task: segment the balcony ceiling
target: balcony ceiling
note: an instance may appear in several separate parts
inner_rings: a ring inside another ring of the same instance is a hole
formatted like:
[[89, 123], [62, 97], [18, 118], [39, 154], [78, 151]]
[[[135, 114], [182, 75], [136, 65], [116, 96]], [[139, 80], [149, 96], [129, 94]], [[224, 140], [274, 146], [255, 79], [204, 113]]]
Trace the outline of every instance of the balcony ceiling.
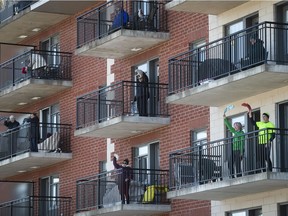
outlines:
[[218, 15], [222, 13], [238, 6], [249, 1], [249, 0], [240, 0], [221, 1], [213, 0], [209, 1], [193, 0], [173, 0], [173, 1], [167, 4], [166, 5], [166, 9], [169, 10], [200, 13], [214, 15]]
[[41, 99], [48, 97], [64, 90], [72, 87], [72, 81], [47, 80], [35, 79], [29, 79], [8, 88], [0, 90], [0, 104], [1, 110], [6, 111], [12, 111], [20, 108], [19, 103], [24, 102], [30, 105], [34, 101], [30, 98], [37, 97], [41, 97]]
[[[158, 32], [140, 31], [123, 29], [117, 31], [102, 38], [98, 40], [91, 42], [88, 44], [83, 46], [75, 51], [76, 56], [77, 55], [90, 56], [106, 58], [112, 58], [116, 59], [123, 58], [133, 55], [137, 54], [142, 51], [157, 45], [169, 39], [169, 33], [162, 32]], [[142, 48], [138, 51], [132, 51], [133, 48]]]
[[77, 0], [69, 1], [47, 0], [43, 1], [39, 1], [31, 5], [31, 7], [23, 11], [9, 19], [0, 24], [0, 41], [6, 43], [18, 43], [24, 39], [18, 38], [21, 35], [26, 35], [29, 37], [37, 34], [39, 32], [33, 32], [32, 29], [39, 28], [42, 30], [54, 25], [72, 15], [77, 13], [90, 6], [95, 5], [95, 1], [75, 1]]
[[8, 177], [9, 177], [21, 174], [20, 173], [19, 171], [33, 171], [37, 167], [41, 168], [50, 166], [73, 158], [71, 153], [51, 153], [37, 152], [39, 153], [33, 152], [27, 152], [5, 160], [0, 161], [0, 173], [1, 173], [0, 177], [2, 180]]
[[98, 215], [113, 216], [135, 216], [139, 215], [143, 216], [147, 215], [148, 216], [157, 214], [166, 213], [171, 211], [171, 206], [169, 205], [162, 205], [156, 204], [158, 205], [146, 204], [135, 204], [123, 205], [121, 204], [117, 205], [117, 204], [111, 207], [106, 207], [96, 210], [88, 211], [74, 214], [74, 216], [94, 216]]
[[205, 200], [223, 200], [237, 197], [246, 196], [252, 194], [287, 188], [288, 173], [278, 173], [263, 173], [241, 177], [241, 178], [232, 179], [228, 179], [221, 181], [206, 184], [192, 187], [190, 186], [176, 191], [172, 191], [167, 193], [167, 199], [182, 199]]
[[288, 82], [288, 66], [278, 65], [273, 65], [263, 64], [263, 65], [250, 69], [216, 80], [210, 82], [187, 90], [176, 94], [171, 95], [166, 98], [166, 102], [174, 104], [196, 105], [200, 105], [216, 107], [231, 103], [240, 100], [266, 92], [286, 86]]
[[130, 137], [168, 125], [170, 124], [170, 117], [165, 118], [161, 117], [150, 117], [128, 116], [120, 116], [101, 123], [76, 130], [74, 133], [75, 136], [90, 137], [118, 138], [120, 139]]

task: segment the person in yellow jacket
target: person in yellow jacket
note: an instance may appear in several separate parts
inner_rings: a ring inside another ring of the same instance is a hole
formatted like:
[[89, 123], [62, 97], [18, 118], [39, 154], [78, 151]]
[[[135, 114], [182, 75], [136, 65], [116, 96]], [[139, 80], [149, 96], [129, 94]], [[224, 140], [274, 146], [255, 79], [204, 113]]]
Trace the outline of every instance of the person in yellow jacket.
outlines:
[[269, 114], [267, 113], [263, 113], [262, 116], [263, 121], [261, 121], [255, 122], [255, 121], [252, 117], [252, 110], [248, 110], [250, 111], [248, 112], [250, 121], [253, 125], [258, 127], [259, 131], [258, 136], [258, 143], [256, 153], [256, 167], [258, 171], [261, 169], [265, 171], [266, 171], [266, 168], [265, 161], [267, 162], [268, 170], [272, 172], [272, 162], [270, 158], [270, 154], [271, 144], [275, 137], [275, 130], [272, 130], [276, 127], [275, 126], [272, 122], [269, 121]]

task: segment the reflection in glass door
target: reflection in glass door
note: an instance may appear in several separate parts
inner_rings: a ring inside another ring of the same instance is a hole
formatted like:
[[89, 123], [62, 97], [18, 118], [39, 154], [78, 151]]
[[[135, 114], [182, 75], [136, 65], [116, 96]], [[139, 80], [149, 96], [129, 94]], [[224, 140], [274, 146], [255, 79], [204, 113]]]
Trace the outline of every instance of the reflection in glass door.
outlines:
[[[225, 59], [236, 65], [240, 62], [240, 59], [244, 57], [244, 48], [245, 40], [243, 36], [244, 34], [244, 32], [236, 35], [234, 35], [229, 37], [230, 43], [226, 45]], [[239, 22], [228, 25], [226, 29], [226, 35], [231, 35], [235, 33], [244, 29], [244, 21], [239, 21]]]
[[[281, 170], [281, 172], [287, 172], [288, 170], [288, 162], [287, 158], [288, 152], [288, 145], [287, 147], [288, 139], [287, 131], [283, 131], [283, 135], [281, 137], [280, 135], [280, 140], [279, 142], [276, 138], [277, 145], [279, 145], [278, 141], [279, 143], [280, 141], [280, 152], [277, 153], [280, 154], [280, 157], [276, 157], [280, 161], [277, 161], [277, 164], [280, 164]], [[278, 111], [279, 115], [278, 116], [279, 124], [279, 128], [282, 129], [287, 129], [288, 127], [288, 121], [287, 123], [288, 115], [288, 102], [277, 105], [279, 106], [278, 107]], [[285, 136], [284, 133], [284, 132], [285, 132]]]
[[278, 28], [277, 39], [276, 41], [275, 41], [277, 49], [277, 59], [280, 64], [283, 64], [283, 61], [287, 62], [288, 60], [288, 35], [287, 31], [288, 19], [288, 3], [280, 5], [277, 9], [277, 13], [278, 17], [277, 16], [278, 22], [279, 23], [284, 23], [282, 27], [281, 24], [279, 24]]

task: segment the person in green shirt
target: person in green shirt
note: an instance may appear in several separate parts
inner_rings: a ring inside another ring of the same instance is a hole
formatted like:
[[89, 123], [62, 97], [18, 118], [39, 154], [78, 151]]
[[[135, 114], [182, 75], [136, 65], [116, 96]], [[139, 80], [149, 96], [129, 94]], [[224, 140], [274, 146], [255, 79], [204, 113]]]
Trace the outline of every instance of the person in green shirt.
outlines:
[[241, 177], [242, 173], [241, 166], [241, 161], [243, 157], [244, 151], [245, 137], [244, 133], [242, 129], [242, 124], [239, 122], [235, 122], [232, 128], [232, 125], [227, 118], [225, 114], [224, 115], [224, 122], [227, 127], [232, 134], [233, 132], [232, 151], [232, 152], [229, 158], [229, 162], [228, 165], [230, 172], [231, 177], [233, 178], [236, 171], [236, 176], [239, 177]]

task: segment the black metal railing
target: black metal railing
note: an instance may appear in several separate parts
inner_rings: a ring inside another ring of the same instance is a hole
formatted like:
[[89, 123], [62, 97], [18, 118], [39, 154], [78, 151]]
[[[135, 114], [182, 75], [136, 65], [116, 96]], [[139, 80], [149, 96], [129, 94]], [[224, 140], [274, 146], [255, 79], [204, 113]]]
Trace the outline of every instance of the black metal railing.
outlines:
[[28, 196], [23, 198], [0, 204], [0, 215], [11, 216], [33, 216], [37, 215], [54, 216], [70, 216], [71, 214], [71, 202], [72, 198], [70, 197], [62, 197], [42, 196]]
[[167, 32], [167, 15], [164, 2], [152, 1], [120, 1], [112, 0], [82, 15], [77, 18], [77, 47], [80, 47], [90, 42], [101, 38], [111, 33], [123, 28], [127, 29], [144, 31], [148, 31]]
[[[179, 150], [171, 153], [169, 157], [170, 165], [170, 189], [178, 189], [182, 187], [193, 186], [230, 178], [240, 178], [244, 176], [264, 172], [288, 172], [288, 163], [286, 159], [288, 154], [287, 148], [288, 134], [288, 129], [265, 129], [244, 134], [233, 141], [233, 138], [227, 138], [200, 144], [199, 142], [193, 143], [193, 147]], [[275, 138], [273, 140], [273, 133], [275, 134]]]
[[[211, 81], [217, 79], [257, 66], [266, 62], [273, 62], [277, 64], [288, 64], [288, 49], [287, 45], [288, 29], [288, 24], [282, 23], [264, 22], [230, 35], [197, 48], [181, 54], [169, 59], [169, 94], [173, 94], [186, 89], [196, 87]], [[254, 38], [256, 42], [253, 47], [250, 39]]]
[[0, 89], [7, 88], [31, 78], [40, 79], [70, 80], [71, 80], [71, 58], [72, 54], [70, 53], [49, 51], [36, 50], [33, 50], [17, 56], [1, 64], [0, 65]]
[[[123, 188], [125, 180], [122, 179], [122, 169], [112, 171], [99, 174], [95, 176], [81, 179], [76, 182], [76, 196], [77, 212], [100, 208], [111, 207], [116, 204], [127, 203], [124, 199], [127, 198]], [[167, 170], [139, 169], [132, 169], [131, 175], [132, 179], [129, 182], [129, 204], [141, 204], [145, 203], [156, 204], [169, 204], [169, 200], [167, 200], [166, 195], [168, 191], [169, 171]]]
[[37, 1], [27, 1], [21, 0], [19, 1], [3, 0], [3, 5], [1, 9], [0, 16], [0, 23], [1, 23], [12, 17], [17, 14], [29, 7]]
[[103, 122], [116, 117], [126, 115], [124, 116], [135, 115], [153, 117], [168, 117], [168, 104], [164, 103], [168, 92], [168, 84], [152, 83], [141, 84], [141, 83], [130, 81], [122, 81], [98, 90], [77, 99], [77, 128], [80, 128], [97, 123]]
[[25, 123], [17, 128], [0, 133], [0, 144], [1, 142], [0, 150], [0, 160], [2, 160], [21, 154], [25, 152], [32, 151], [31, 146], [34, 138], [39, 152], [56, 152], [71, 153], [71, 125], [65, 124], [40, 123], [38, 127], [29, 123]]

